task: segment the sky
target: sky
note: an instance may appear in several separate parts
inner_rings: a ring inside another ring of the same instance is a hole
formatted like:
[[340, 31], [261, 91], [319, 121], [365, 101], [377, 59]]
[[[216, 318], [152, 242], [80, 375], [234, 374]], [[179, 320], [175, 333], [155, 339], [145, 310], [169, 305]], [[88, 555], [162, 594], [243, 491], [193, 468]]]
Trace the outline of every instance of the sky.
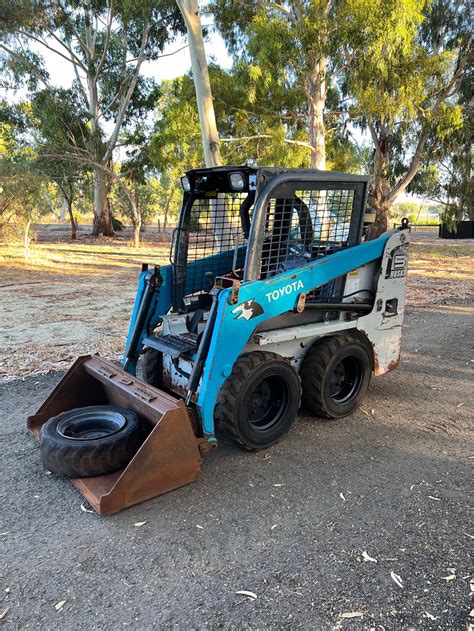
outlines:
[[[147, 77], [152, 77], [158, 82], [172, 79], [184, 75], [190, 68], [191, 64], [185, 37], [181, 37], [166, 46], [160, 59], [150, 62], [144, 62], [142, 66], [142, 73]], [[70, 87], [74, 78], [71, 64], [67, 61], [39, 44], [32, 43], [31, 49], [41, 54], [44, 58], [46, 67], [50, 75], [52, 85], [65, 88]], [[230, 68], [233, 63], [227, 51], [224, 41], [218, 33], [209, 28], [209, 34], [206, 40], [206, 49], [209, 61], [214, 59], [221, 67]], [[26, 96], [26, 91], [20, 89], [14, 94], [1, 88], [0, 95], [6, 96], [11, 100], [17, 100]]]

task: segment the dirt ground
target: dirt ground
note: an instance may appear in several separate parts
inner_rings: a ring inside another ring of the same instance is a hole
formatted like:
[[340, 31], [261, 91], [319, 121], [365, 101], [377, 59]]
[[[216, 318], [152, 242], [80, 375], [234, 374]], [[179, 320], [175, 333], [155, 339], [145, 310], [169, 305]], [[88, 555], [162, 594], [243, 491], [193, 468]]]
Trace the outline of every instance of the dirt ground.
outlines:
[[[170, 234], [157, 233], [154, 227], [145, 232], [144, 242], [139, 249], [130, 248], [128, 232], [113, 239], [91, 239], [85, 226], [81, 229], [78, 242], [70, 242], [68, 225], [38, 226], [38, 236], [29, 259], [24, 260], [22, 248], [17, 245], [0, 244], [0, 296], [3, 308], [0, 313], [0, 382], [67, 368], [78, 355], [97, 352], [112, 360], [121, 359], [142, 261], [161, 264], [168, 264]], [[474, 300], [474, 245], [472, 241], [443, 241], [415, 233], [411, 248], [408, 293], [408, 303], [413, 306], [447, 304], [451, 301]]]
[[[70, 483], [43, 471], [35, 441], [25, 431], [25, 418], [36, 409], [62, 374], [57, 372], [77, 354], [96, 347], [116, 359], [121, 349], [134, 293], [137, 266], [144, 255], [163, 257], [150, 242], [137, 253], [118, 241], [91, 245], [59, 243], [53, 249], [50, 236], [34, 245], [38, 252], [25, 265], [12, 246], [3, 250], [1, 293], [7, 312], [2, 326], [1, 449], [2, 456], [1, 573], [2, 581], [0, 611], [6, 629], [283, 629], [468, 629], [474, 583], [469, 555], [474, 533], [469, 517], [470, 473], [474, 449], [472, 438], [472, 381], [474, 327], [472, 289], [472, 243], [443, 243], [419, 238], [412, 249], [409, 294], [402, 361], [398, 370], [373, 381], [368, 399], [356, 414], [333, 423], [310, 418], [303, 410], [286, 439], [263, 453], [245, 453], [224, 441], [220, 449], [205, 460], [201, 477], [192, 485], [107, 518], [81, 511], [82, 497]], [[254, 591], [255, 599], [235, 593], [240, 590]]]

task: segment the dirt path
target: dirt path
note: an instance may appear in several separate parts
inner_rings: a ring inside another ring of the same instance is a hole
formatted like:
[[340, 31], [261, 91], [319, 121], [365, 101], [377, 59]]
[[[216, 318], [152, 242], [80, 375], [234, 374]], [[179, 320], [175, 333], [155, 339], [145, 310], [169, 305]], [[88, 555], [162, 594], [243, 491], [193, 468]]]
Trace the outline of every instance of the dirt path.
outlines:
[[[284, 442], [261, 454], [245, 453], [226, 443], [205, 461], [201, 478], [194, 484], [106, 519], [81, 511], [82, 496], [66, 481], [45, 474], [36, 445], [24, 429], [26, 414], [33, 412], [59, 377], [58, 372], [0, 385], [2, 420], [0, 447], [4, 459], [1, 537], [3, 586], [1, 611], [8, 608], [4, 629], [219, 629], [467, 629], [471, 580], [468, 550], [474, 535], [468, 512], [470, 459], [473, 451], [470, 398], [472, 383], [474, 325], [466, 304], [460, 304], [408, 310], [402, 366], [398, 370], [374, 381], [363, 409], [345, 420], [324, 423], [302, 415]], [[242, 588], [256, 593], [256, 601], [236, 594]], [[66, 602], [59, 613], [54, 607], [61, 600]], [[364, 553], [377, 561], [364, 560]]]

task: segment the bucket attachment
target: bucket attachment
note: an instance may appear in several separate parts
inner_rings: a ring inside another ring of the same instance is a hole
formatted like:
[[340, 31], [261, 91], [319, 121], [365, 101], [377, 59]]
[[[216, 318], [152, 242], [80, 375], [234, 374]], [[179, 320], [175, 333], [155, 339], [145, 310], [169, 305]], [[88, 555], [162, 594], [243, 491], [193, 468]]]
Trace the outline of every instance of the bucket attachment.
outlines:
[[79, 407], [108, 404], [129, 408], [138, 414], [142, 420], [151, 430], [140, 448], [125, 469], [109, 474], [96, 477], [72, 479], [73, 483], [99, 514], [108, 515], [190, 483], [199, 476], [201, 461], [198, 440], [195, 435], [184, 402], [138, 380], [109, 362], [97, 356], [82, 356], [76, 361], [37, 412], [28, 418], [28, 429], [39, 439], [41, 428], [50, 418], [62, 412]]

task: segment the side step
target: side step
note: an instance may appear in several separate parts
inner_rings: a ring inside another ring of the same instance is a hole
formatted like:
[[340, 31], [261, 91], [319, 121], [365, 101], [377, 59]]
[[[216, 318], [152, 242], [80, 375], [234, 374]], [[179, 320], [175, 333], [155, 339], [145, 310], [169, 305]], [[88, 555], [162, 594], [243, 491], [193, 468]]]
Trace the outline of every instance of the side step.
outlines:
[[162, 336], [148, 336], [143, 341], [144, 345], [162, 352], [173, 357], [177, 357], [184, 353], [195, 352], [197, 351], [197, 335], [192, 333], [186, 333], [182, 335], [171, 334]]
[[53, 416], [69, 409], [91, 405], [110, 404], [130, 408], [138, 414], [150, 432], [140, 448], [125, 469], [114, 473], [96, 477], [73, 479], [73, 483], [99, 514], [108, 515], [190, 483], [198, 477], [201, 465], [201, 459], [198, 440], [194, 434], [184, 402], [141, 382], [111, 363], [96, 356], [83, 356], [77, 360], [36, 413], [28, 418], [27, 428], [38, 438], [43, 424]]

